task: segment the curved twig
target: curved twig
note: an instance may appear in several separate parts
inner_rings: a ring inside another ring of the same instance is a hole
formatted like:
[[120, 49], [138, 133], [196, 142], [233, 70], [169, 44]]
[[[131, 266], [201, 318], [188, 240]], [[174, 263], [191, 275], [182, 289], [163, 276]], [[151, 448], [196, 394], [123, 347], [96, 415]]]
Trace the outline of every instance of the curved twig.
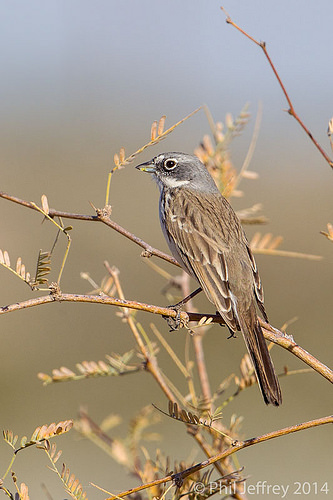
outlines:
[[174, 482], [176, 486], [181, 486], [185, 478], [196, 472], [216, 463], [243, 449], [256, 444], [293, 433], [326, 424], [333, 423], [333, 416], [328, 416], [285, 428], [253, 438], [248, 439], [244, 441], [235, 441], [230, 447], [219, 454], [195, 465], [185, 470], [175, 474], [170, 474], [164, 477], [148, 483], [139, 486], [109, 497], [105, 500], [113, 500], [125, 497], [129, 495], [143, 490], [149, 488], [172, 481]]
[[267, 340], [272, 342], [288, 350], [289, 351], [302, 361], [319, 373], [333, 384], [333, 371], [296, 343], [291, 336], [287, 335], [276, 329], [267, 323], [259, 319], [261, 324], [264, 336]]
[[[50, 208], [48, 214], [50, 218], [58, 217], [77, 220], [81, 220], [95, 222], [101, 222], [135, 243], [144, 249], [143, 256], [146, 257], [155, 256], [178, 267], [180, 267], [179, 263], [171, 256], [153, 247], [140, 238], [135, 235], [118, 224], [111, 219], [107, 210], [96, 209], [97, 215], [92, 215], [80, 214], [61, 211]], [[35, 204], [26, 201], [12, 195], [10, 195], [0, 190], [0, 197], [7, 200], [36, 211], [39, 211]]]
[[[214, 323], [224, 324], [223, 318], [219, 315], [214, 315], [186, 312], [184, 311], [178, 312], [172, 309], [134, 301], [119, 299], [105, 295], [85, 295], [64, 293], [57, 291], [52, 294], [8, 305], [0, 308], [0, 315], [11, 312], [45, 304], [57, 302], [96, 303], [138, 310], [160, 315], [174, 318], [179, 314], [181, 325], [186, 326], [189, 321], [199, 321], [204, 317], [211, 318]], [[291, 337], [259, 319], [261, 325], [263, 329], [263, 333], [266, 339], [286, 349], [320, 374], [333, 384], [333, 371], [293, 341]]]
[[226, 22], [231, 25], [250, 40], [262, 49], [268, 62], [271, 67], [278, 82], [287, 101], [289, 107], [288, 112], [291, 116], [293, 116], [306, 133], [310, 139], [327, 162], [333, 169], [333, 162], [317, 141], [298, 115], [296, 112], [292, 102], [286, 89], [271, 59], [268, 53], [265, 42], [260, 42], [247, 33], [247, 32], [236, 24], [227, 13], [225, 9], [221, 6], [221, 10], [222, 10], [226, 16]]

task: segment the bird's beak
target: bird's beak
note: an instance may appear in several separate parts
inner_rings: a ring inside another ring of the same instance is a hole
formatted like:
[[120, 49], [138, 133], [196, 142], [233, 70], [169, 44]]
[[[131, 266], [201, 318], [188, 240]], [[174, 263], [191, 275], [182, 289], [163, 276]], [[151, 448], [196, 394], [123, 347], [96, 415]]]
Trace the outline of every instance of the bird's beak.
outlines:
[[144, 172], [151, 173], [155, 173], [156, 169], [156, 167], [154, 163], [150, 163], [152, 162], [150, 161], [143, 163], [135, 167], [137, 169]]

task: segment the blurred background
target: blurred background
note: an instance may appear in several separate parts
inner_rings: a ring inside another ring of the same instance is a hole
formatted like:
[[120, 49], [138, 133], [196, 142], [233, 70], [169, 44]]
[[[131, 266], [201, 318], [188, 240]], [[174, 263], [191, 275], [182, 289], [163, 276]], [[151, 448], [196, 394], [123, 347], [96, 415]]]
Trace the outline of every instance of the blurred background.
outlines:
[[[42, 193], [47, 195], [51, 208], [80, 213], [93, 213], [89, 201], [99, 208], [104, 205], [107, 174], [113, 166], [113, 156], [123, 145], [129, 154], [148, 141], [151, 122], [166, 113], [167, 128], [205, 102], [216, 120], [224, 121], [227, 112], [236, 117], [247, 102], [253, 117], [243, 134], [232, 142], [232, 160], [239, 169], [249, 148], [259, 101], [264, 110], [258, 143], [250, 168], [260, 174], [257, 181], [242, 181], [243, 198], [231, 200], [238, 211], [260, 201], [270, 223], [258, 229], [284, 236], [283, 249], [321, 255], [322, 261], [256, 256], [265, 288], [266, 305], [271, 323], [277, 327], [296, 317], [289, 329], [297, 342], [327, 365], [333, 367], [332, 306], [332, 244], [320, 233], [332, 219], [332, 171], [294, 119], [284, 111], [288, 105], [261, 50], [227, 24], [218, 1], [89, 0], [53, 1], [14, 1], [0, 4], [0, 104], [0, 190], [39, 204]], [[75, 417], [82, 404], [98, 423], [112, 412], [121, 415], [123, 422], [113, 435], [125, 437], [130, 421], [143, 406], [153, 403], [166, 409], [166, 400], [148, 373], [124, 377], [86, 380], [43, 387], [36, 374], [64, 366], [74, 369], [76, 363], [86, 359], [97, 361], [114, 352], [122, 353], [135, 347], [131, 332], [110, 307], [60, 303], [1, 316], [0, 387], [0, 427], [28, 437], [38, 425]], [[223, 4], [235, 22], [259, 40], [264, 40], [298, 113], [327, 152], [332, 154], [326, 131], [333, 112], [331, 35], [333, 2], [326, 0], [314, 5], [300, 0], [273, 2], [227, 0]], [[104, 259], [118, 267], [126, 298], [162, 305], [167, 303], [161, 292], [165, 282], [140, 259], [140, 248], [102, 225], [73, 221], [72, 247], [62, 281], [63, 292], [89, 293], [90, 285], [79, 276], [85, 270], [99, 283], [105, 274]], [[331, 485], [331, 460], [332, 430], [325, 426], [252, 447], [237, 456], [251, 484], [263, 479], [272, 484], [289, 484], [292, 489], [295, 481]], [[280, 409], [266, 408], [256, 387], [248, 389], [224, 411], [226, 424], [233, 414], [244, 415], [242, 437], [246, 438], [332, 413], [332, 388], [328, 382], [315, 373], [285, 377], [281, 380], [284, 402]], [[156, 247], [167, 251], [158, 220], [158, 190], [152, 182], [134, 169], [135, 163], [114, 174], [111, 186], [112, 219]], [[0, 198], [0, 248], [8, 250], [13, 263], [20, 255], [27, 268], [33, 271], [39, 249], [49, 250], [55, 235], [54, 228], [35, 213]], [[94, 445], [73, 432], [57, 440], [57, 447], [63, 450], [63, 459], [80, 479], [91, 499], [104, 497], [88, 484], [90, 480], [115, 493], [138, 483]], [[225, 331], [216, 326], [205, 337], [204, 346], [213, 388], [231, 372], [237, 371], [244, 348], [243, 340], [227, 341]], [[13, 467], [20, 480], [29, 484], [31, 498], [46, 498], [40, 485], [44, 482], [54, 498], [66, 498], [59, 481], [46, 467], [48, 458], [40, 451], [32, 448], [19, 455]], [[138, 163], [166, 150], [192, 152], [210, 130], [204, 113], [200, 111], [159, 144], [140, 155]], [[173, 459], [203, 460], [203, 456], [180, 424], [166, 418], [154, 429], [164, 437], [157, 445]], [[1, 306], [37, 296], [7, 270], [1, 268]], [[185, 330], [170, 335], [162, 319], [141, 313], [139, 319], [147, 329], [152, 319], [180, 357], [184, 359]], [[273, 354], [276, 370], [305, 368], [301, 361], [275, 346]], [[0, 445], [1, 475], [5, 472], [12, 453], [4, 441]], [[161, 366], [178, 381], [169, 358], [161, 351]], [[66, 243], [61, 238], [56, 250], [54, 266], [59, 266]], [[194, 302], [201, 311], [209, 312], [212, 308], [202, 296]], [[171, 274], [177, 274], [176, 268], [160, 263]], [[250, 238], [256, 228], [246, 228]]]

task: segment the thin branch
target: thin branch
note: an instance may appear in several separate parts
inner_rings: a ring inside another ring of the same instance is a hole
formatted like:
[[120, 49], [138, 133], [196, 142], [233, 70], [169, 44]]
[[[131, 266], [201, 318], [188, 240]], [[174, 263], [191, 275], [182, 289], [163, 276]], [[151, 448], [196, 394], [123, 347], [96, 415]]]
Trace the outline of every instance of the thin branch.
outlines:
[[[53, 209], [49, 209], [48, 218], [53, 218], [57, 217], [70, 219], [90, 221], [93, 222], [101, 222], [144, 249], [141, 255], [147, 258], [155, 256], [180, 268], [181, 268], [180, 264], [171, 256], [153, 247], [109, 218], [111, 211], [109, 206], [103, 209], [97, 209], [94, 207], [96, 211], [96, 215], [87, 215], [61, 211]], [[323, 258], [320, 256], [307, 254], [296, 252], [281, 250], [260, 248], [258, 247], [253, 249], [254, 253], [261, 253], [276, 256], [293, 257], [314, 260], [319, 260]], [[0, 198], [2, 198], [20, 205], [40, 212], [40, 210], [32, 201], [31, 203], [4, 192], [0, 191]]]
[[[307, 254], [299, 252], [282, 250], [278, 249], [266, 248], [254, 248], [253, 251], [254, 254], [268, 255], [273, 256], [277, 256], [295, 258], [299, 258], [307, 260], [318, 261], [323, 259], [324, 258], [320, 255]], [[251, 249], [252, 251], [252, 246]]]
[[[84, 302], [89, 303], [107, 304], [108, 305], [144, 311], [165, 316], [176, 317], [177, 313], [176, 311], [168, 308], [151, 305], [129, 300], [124, 300], [104, 295], [87, 295], [63, 293], [59, 292], [56, 295], [52, 294], [45, 296], [35, 298], [5, 306], [0, 307], [0, 315], [11, 312], [32, 307], [55, 302], [69, 302], [80, 303]], [[180, 314], [180, 319], [182, 323], [186, 323], [189, 319], [189, 315], [183, 311]], [[199, 315], [200, 319], [202, 315], [194, 314], [194, 318], [190, 319], [195, 321]], [[216, 319], [223, 321], [222, 319], [217, 317]]]
[[[179, 263], [171, 256], [153, 247], [118, 224], [110, 219], [110, 214], [105, 210], [101, 210], [97, 209], [97, 215], [89, 215], [66, 212], [50, 209], [48, 214], [51, 218], [58, 217], [70, 219], [81, 220], [96, 222], [101, 222], [132, 241], [144, 249], [142, 256], [146, 257], [155, 256], [160, 258], [178, 267], [180, 267]], [[0, 192], [0, 198], [2, 198], [33, 210], [38, 211], [34, 203], [31, 203], [1, 191]]]
[[103, 215], [99, 215], [98, 220], [116, 231], [132, 241], [145, 250], [141, 255], [144, 257], [156, 256], [178, 267], [181, 267], [179, 263], [174, 258], [167, 254], [153, 247], [148, 244], [143, 240], [119, 225], [113, 221], [107, 216]]
[[[60, 286], [61, 278], [67, 259], [69, 252], [71, 244], [71, 238], [69, 232], [72, 228], [72, 226], [65, 228], [57, 223], [53, 218], [49, 216], [49, 209], [47, 199], [45, 195], [42, 195], [42, 203], [44, 202], [46, 205], [47, 212], [39, 207], [33, 202], [31, 202], [31, 205], [58, 228], [58, 232], [59, 231], [54, 244], [50, 253], [51, 254], [54, 248], [58, 238], [59, 232], [62, 232], [67, 238], [67, 244], [65, 252], [59, 273], [57, 280], [58, 287]], [[35, 275], [37, 279], [37, 274], [38, 268]]]
[[[145, 360], [145, 367], [148, 372], [150, 372], [168, 399], [174, 400], [175, 396], [164, 379], [162, 374], [158, 366], [157, 361], [155, 356], [149, 352], [149, 349], [145, 346], [137, 327], [137, 325], [133, 317], [128, 310], [130, 308], [124, 308], [124, 317], [130, 328]], [[119, 271], [111, 266], [105, 261], [104, 263], [106, 268], [114, 280], [118, 295], [123, 302], [125, 301], [125, 297], [119, 280]]]
[[109, 197], [112, 174], [118, 169], [123, 167], [131, 162], [148, 147], [158, 144], [161, 141], [173, 131], [177, 127], [193, 116], [199, 111], [201, 110], [203, 106], [201, 106], [195, 110], [185, 117], [164, 131], [164, 127], [166, 116], [162, 116], [158, 122], [154, 121], [151, 128], [151, 134], [150, 141], [142, 146], [136, 151], [127, 157], [125, 154], [125, 150], [122, 146], [119, 153], [114, 155], [114, 160], [115, 166], [109, 173], [107, 183], [106, 197], [106, 201], [105, 205], [108, 205], [109, 201]]
[[306, 133], [310, 139], [330, 166], [333, 168], [333, 162], [327, 154], [319, 144], [310, 131], [303, 122], [296, 112], [292, 102], [286, 89], [267, 51], [265, 42], [260, 42], [251, 36], [244, 30], [237, 25], [231, 18], [223, 7], [220, 8], [226, 16], [226, 22], [230, 24], [250, 40], [262, 49], [268, 62], [270, 65], [286, 99], [289, 106], [288, 113], [293, 116]]
[[264, 336], [267, 340], [272, 342], [288, 350], [298, 358], [316, 371], [333, 384], [333, 371], [296, 343], [290, 335], [284, 334], [267, 323], [260, 319], [259, 319], [263, 332]]
[[243, 175], [246, 171], [250, 164], [255, 150], [259, 134], [260, 127], [262, 118], [262, 104], [263, 103], [259, 102], [257, 114], [256, 118], [253, 132], [251, 142], [247, 152], [246, 157], [240, 170], [233, 186], [233, 190], [236, 190], [240, 183], [242, 179]]
[[[11, 312], [45, 304], [57, 302], [94, 303], [134, 309], [169, 317], [175, 318], [178, 313], [173, 309], [142, 303], [136, 301], [124, 300], [119, 299], [105, 295], [90, 295], [68, 294], [57, 291], [52, 294], [0, 307], [0, 315]], [[310, 354], [293, 340], [292, 337], [281, 332], [259, 318], [260, 323], [263, 329], [263, 333], [266, 339], [273, 342], [289, 351], [316, 371], [333, 384], [333, 371]], [[188, 313], [184, 311], [180, 311], [179, 318], [182, 325], [186, 325], [190, 321], [200, 321], [201, 318], [211, 318], [214, 323], [225, 324], [220, 315], [214, 315], [195, 313]]]
[[[202, 397], [202, 402], [207, 410], [213, 414], [211, 389], [207, 369], [207, 365], [205, 359], [203, 345], [203, 341], [204, 327], [197, 327], [192, 337], [197, 370], [198, 372]], [[196, 294], [200, 288], [190, 295], [190, 278], [188, 274], [184, 272], [181, 274], [180, 286], [182, 294], [185, 298], [184, 307], [190, 316], [189, 309], [193, 309], [192, 299]], [[186, 430], [195, 440], [205, 454], [208, 459], [213, 456], [216, 450], [206, 442], [198, 428], [188, 425]], [[218, 462], [213, 465], [221, 476], [232, 473], [234, 469], [232, 464], [228, 459], [222, 463]], [[197, 407], [197, 399], [194, 388], [192, 378], [187, 380], [192, 383], [189, 388], [192, 399], [192, 406]], [[241, 500], [244, 498], [240, 491], [238, 491], [238, 486], [235, 484], [233, 496], [236, 500]], [[227, 428], [219, 421], [219, 430], [222, 431], [218, 438], [229, 433]], [[190, 296], [191, 298], [187, 300]]]
[[140, 154], [149, 147], [158, 143], [173, 131], [177, 127], [182, 124], [197, 113], [203, 108], [203, 104], [185, 117], [164, 131], [165, 115], [160, 119], [159, 123], [154, 122], [151, 130], [151, 140], [129, 156], [125, 158], [124, 151], [123, 147], [123, 158], [119, 158], [117, 154], [116, 168], [126, 165], [131, 162]]
[[[196, 427], [189, 425], [187, 427], [187, 432], [191, 435], [200, 447], [208, 459], [212, 458], [214, 455], [214, 442], [212, 446], [205, 440], [200, 432], [198, 432]], [[213, 464], [216, 469], [222, 477], [223, 476], [233, 473], [235, 469], [232, 460], [225, 460], [222, 462], [217, 461]], [[239, 491], [238, 483], [233, 483], [233, 491], [232, 498], [239, 500], [244, 500], [244, 497], [241, 491]], [[220, 424], [220, 428], [221, 426], [222, 433], [227, 434], [228, 431]]]
[[[193, 336], [193, 343], [196, 359], [196, 364], [198, 372], [201, 388], [203, 399], [206, 405], [211, 405], [211, 399], [212, 401], [210, 383], [207, 370], [203, 347], [203, 328], [198, 328]], [[190, 278], [188, 274], [183, 271], [182, 276], [181, 286], [184, 297], [190, 296], [190, 290], [189, 286], [190, 282]], [[190, 299], [185, 306], [186, 311], [188, 312], [189, 308], [193, 308], [193, 301]]]
[[333, 423], [333, 415], [321, 418], [288, 427], [269, 433], [243, 441], [235, 441], [229, 448], [209, 459], [199, 463], [181, 472], [168, 475], [164, 477], [120, 493], [107, 498], [106, 500], [114, 500], [117, 498], [122, 498], [139, 491], [172, 481], [179, 487], [181, 486], [185, 478], [201, 470], [214, 464], [247, 447], [276, 438], [300, 431], [326, 424]]

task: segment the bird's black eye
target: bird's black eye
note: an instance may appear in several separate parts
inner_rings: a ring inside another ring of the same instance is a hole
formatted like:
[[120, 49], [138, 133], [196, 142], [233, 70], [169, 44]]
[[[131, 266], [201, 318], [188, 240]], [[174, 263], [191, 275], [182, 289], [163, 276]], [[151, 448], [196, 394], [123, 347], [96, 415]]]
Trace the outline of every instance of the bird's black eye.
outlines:
[[165, 159], [164, 165], [165, 169], [169, 170], [173, 170], [176, 166], [177, 164], [176, 160], [172, 159], [167, 159], [166, 161]]

